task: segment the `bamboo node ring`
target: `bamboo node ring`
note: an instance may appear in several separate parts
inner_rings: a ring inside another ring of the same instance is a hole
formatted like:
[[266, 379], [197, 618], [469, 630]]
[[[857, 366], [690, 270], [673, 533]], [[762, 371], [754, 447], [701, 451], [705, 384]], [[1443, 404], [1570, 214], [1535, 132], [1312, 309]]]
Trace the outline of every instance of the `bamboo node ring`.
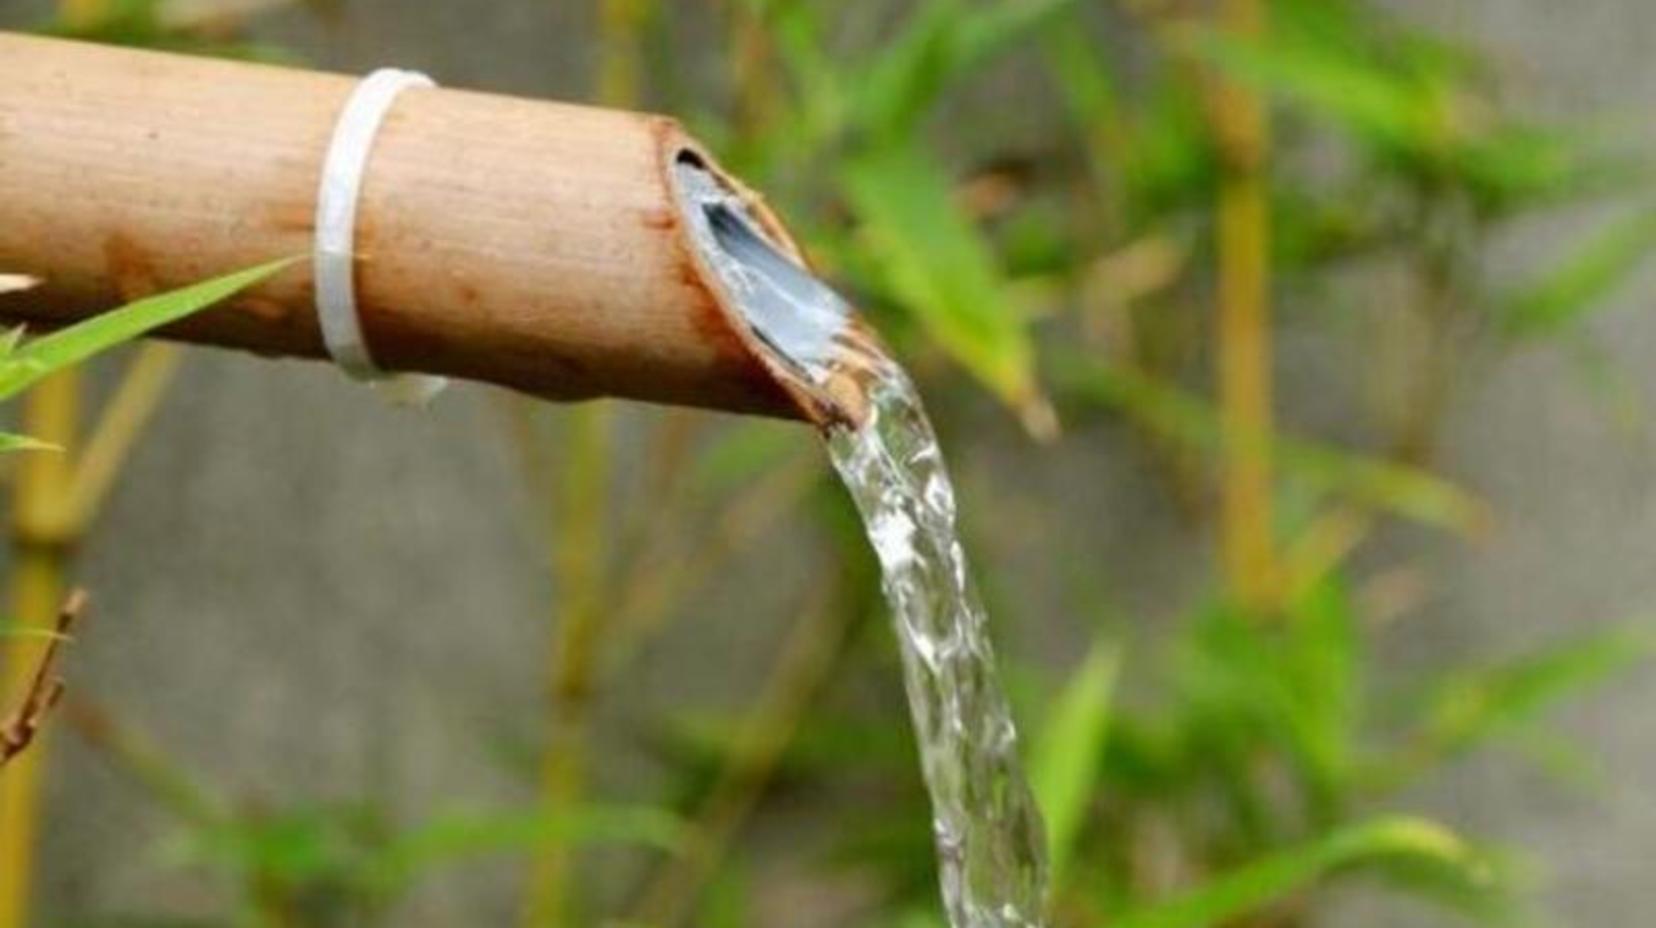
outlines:
[[390, 400], [405, 405], [425, 405], [447, 385], [447, 378], [421, 374], [389, 374], [375, 362], [366, 342], [359, 317], [355, 289], [354, 243], [359, 199], [366, 169], [377, 132], [401, 91], [410, 88], [431, 88], [438, 86], [428, 75], [413, 71], [383, 67], [358, 82], [339, 114], [324, 161], [316, 206], [313, 264], [316, 309], [325, 347], [333, 362], [353, 379], [383, 384]]

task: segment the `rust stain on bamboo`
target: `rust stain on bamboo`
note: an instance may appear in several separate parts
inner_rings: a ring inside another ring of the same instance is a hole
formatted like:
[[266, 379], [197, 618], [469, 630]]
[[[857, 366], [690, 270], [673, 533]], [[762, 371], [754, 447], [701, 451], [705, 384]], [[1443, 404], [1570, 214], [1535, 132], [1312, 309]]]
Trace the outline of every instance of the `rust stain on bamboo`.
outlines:
[[834, 398], [820, 396], [803, 385], [791, 389], [782, 381], [785, 375], [760, 358], [753, 336], [744, 337], [737, 329], [731, 313], [703, 278], [701, 269], [688, 252], [688, 247], [681, 236], [673, 237], [679, 279], [690, 296], [693, 311], [689, 320], [704, 341], [728, 362], [732, 373], [745, 388], [781, 409], [791, 409], [818, 425], [849, 420]]
[[689, 252], [689, 248], [682, 233], [670, 236], [676, 280], [683, 286], [692, 311], [689, 317], [691, 323], [706, 344], [713, 348], [719, 355], [741, 362], [742, 366], [753, 369], [769, 383], [772, 379], [753, 355], [750, 346], [737, 330], [730, 313], [705, 279], [701, 268]]
[[153, 261], [139, 244], [118, 231], [107, 238], [103, 246], [107, 277], [112, 283], [119, 298], [126, 302], [157, 292], [157, 277]]
[[645, 228], [654, 232], [671, 232], [677, 229], [680, 222], [680, 218], [676, 210], [666, 206], [666, 208], [652, 208], [642, 211], [642, 223]]
[[315, 213], [314, 203], [306, 202], [289, 201], [272, 205], [266, 212], [266, 220], [270, 228], [278, 233], [311, 235], [314, 231]]

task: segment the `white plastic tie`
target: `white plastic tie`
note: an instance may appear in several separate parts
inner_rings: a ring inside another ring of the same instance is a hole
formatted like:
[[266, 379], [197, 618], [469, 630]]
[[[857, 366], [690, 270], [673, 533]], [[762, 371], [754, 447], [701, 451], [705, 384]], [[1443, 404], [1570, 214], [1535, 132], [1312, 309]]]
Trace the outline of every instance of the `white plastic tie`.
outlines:
[[433, 88], [436, 82], [420, 72], [387, 68], [373, 71], [356, 86], [339, 115], [324, 162], [315, 217], [314, 265], [315, 303], [326, 349], [336, 365], [354, 379], [382, 384], [389, 399], [401, 405], [424, 405], [447, 385], [447, 377], [419, 374], [389, 374], [376, 364], [366, 343], [359, 318], [355, 287], [355, 230], [361, 189], [371, 151], [379, 129], [399, 94], [407, 88]]

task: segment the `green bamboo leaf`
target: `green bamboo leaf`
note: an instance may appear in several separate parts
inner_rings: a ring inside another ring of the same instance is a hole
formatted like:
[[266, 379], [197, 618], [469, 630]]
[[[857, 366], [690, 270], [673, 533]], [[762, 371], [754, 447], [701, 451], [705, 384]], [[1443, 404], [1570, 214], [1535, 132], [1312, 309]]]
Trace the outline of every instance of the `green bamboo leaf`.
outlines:
[[10, 433], [0, 433], [0, 454], [23, 451], [62, 451], [61, 447], [50, 443], [41, 441], [27, 436]]
[[1073, 853], [1098, 778], [1112, 711], [1112, 703], [1120, 665], [1120, 650], [1111, 642], [1097, 642], [1057, 696], [1042, 727], [1034, 738], [1029, 773], [1031, 786], [1045, 818], [1053, 885], [1062, 887], [1064, 873]]
[[26, 326], [18, 325], [5, 330], [0, 336], [0, 359], [11, 357], [25, 334]]
[[890, 923], [890, 928], [948, 928], [942, 916], [930, 905], [911, 907], [902, 911], [893, 918]]
[[1014, 303], [987, 241], [954, 201], [945, 170], [910, 144], [894, 144], [851, 157], [844, 168], [842, 181], [885, 286], [942, 347], [1011, 406], [1026, 411], [1042, 402], [1035, 384], [1034, 351], [1023, 314]]
[[1005, 0], [986, 6], [973, 6], [957, 0], [930, 0], [907, 20], [897, 36], [882, 48], [858, 83], [856, 114], [864, 128], [877, 135], [900, 136], [910, 131], [947, 88], [966, 75], [976, 73], [996, 56], [1008, 50], [1065, 11], [1077, 5], [1077, 0]]
[[742, 858], [722, 861], [716, 873], [711, 876], [694, 922], [703, 928], [741, 928], [753, 924], [752, 913], [754, 892], [752, 885], [753, 879]]
[[1486, 215], [1501, 215], [1516, 208], [1533, 207], [1551, 200], [1559, 200], [1572, 193], [1588, 193], [1600, 188], [1615, 187], [1631, 179], [1626, 169], [1581, 140], [1579, 130], [1560, 131], [1507, 122], [1470, 134], [1447, 153], [1445, 160], [1453, 175], [1464, 183]]
[[1563, 352], [1596, 407], [1624, 437], [1635, 439], [1644, 434], [1651, 421], [1644, 411], [1642, 392], [1629, 362], [1615, 356], [1583, 329], [1564, 331], [1555, 343]]
[[12, 620], [0, 621], [0, 637], [18, 637], [51, 641], [69, 641], [74, 640], [69, 636], [53, 629], [23, 624]]
[[51, 442], [11, 433], [0, 433], [0, 454], [9, 454], [14, 451], [63, 451], [61, 447]]
[[489, 855], [528, 850], [548, 844], [615, 845], [638, 846], [672, 852], [681, 848], [686, 835], [685, 822], [671, 813], [651, 807], [591, 803], [572, 809], [557, 809], [526, 813], [521, 811], [451, 813], [435, 819], [397, 838], [378, 859], [373, 875], [383, 889], [392, 890], [433, 867]]
[[1122, 159], [1124, 145], [1120, 91], [1114, 76], [1105, 64], [1105, 52], [1076, 28], [1051, 28], [1043, 43], [1046, 51], [1045, 61], [1062, 94], [1071, 123], [1083, 136], [1092, 168], [1101, 182]]
[[[1487, 531], [1491, 518], [1487, 504], [1455, 484], [1422, 470], [1311, 441], [1279, 435], [1270, 436], [1284, 475], [1321, 491], [1337, 493], [1358, 502], [1429, 525], [1474, 535]], [[1208, 452], [1219, 449], [1219, 418], [1209, 403], [1178, 388], [1125, 371], [1111, 369], [1081, 355], [1058, 355], [1055, 371], [1064, 388], [1087, 401], [1114, 408], [1167, 438]]]
[[957, 66], [963, 71], [972, 71], [982, 67], [991, 57], [1010, 50], [1025, 38], [1055, 22], [1063, 15], [1082, 6], [1079, 0], [1002, 0], [985, 8], [972, 10], [960, 20], [957, 29]]
[[1277, 440], [1283, 472], [1315, 488], [1342, 493], [1350, 497], [1389, 510], [1420, 523], [1450, 529], [1472, 536], [1485, 535], [1494, 519], [1487, 504], [1469, 492], [1427, 471], [1315, 442], [1286, 438]]
[[864, 80], [858, 81], [853, 112], [860, 125], [872, 133], [882, 137], [895, 135], [913, 126], [919, 115], [940, 91], [952, 70], [954, 28], [963, 11], [960, 0], [930, 0], [909, 16], [897, 36], [883, 46], [869, 63]]
[[1392, 816], [1342, 828], [1305, 844], [1270, 853], [1201, 885], [1172, 900], [1128, 911], [1109, 922], [1115, 928], [1204, 928], [1231, 923], [1341, 871], [1365, 866], [1378, 867], [1400, 865], [1479, 896], [1500, 896], [1498, 873], [1490, 861], [1445, 827], [1426, 820]]
[[1578, 250], [1509, 300], [1503, 321], [1507, 334], [1516, 338], [1530, 338], [1550, 335], [1585, 318], [1595, 309], [1606, 305], [1605, 299], [1640, 267], [1656, 246], [1656, 212], [1643, 208], [1602, 228]]
[[230, 274], [168, 293], [146, 298], [28, 342], [0, 364], [0, 401], [10, 398], [49, 374], [81, 362], [96, 354], [199, 311], [269, 278], [294, 263], [298, 258], [287, 258]]
[[1260, 38], [1246, 38], [1217, 30], [1198, 29], [1191, 32], [1192, 48], [1210, 63], [1232, 77], [1265, 88], [1337, 122], [1356, 135], [1386, 148], [1405, 149], [1431, 146], [1438, 132], [1442, 106], [1432, 85], [1409, 79], [1407, 71], [1364, 60], [1364, 56], [1337, 45], [1292, 34], [1292, 30], [1279, 28]]
[[1316, 584], [1290, 606], [1290, 621], [1278, 653], [1280, 685], [1285, 686], [1289, 697], [1282, 708], [1294, 751], [1305, 776], [1316, 814], [1332, 815], [1340, 813], [1340, 798], [1349, 794], [1357, 758], [1354, 733], [1362, 727], [1359, 709], [1362, 669], [1358, 629], [1360, 623], [1344, 583], [1336, 575]]
[[1528, 125], [1505, 114], [1480, 84], [1471, 57], [1435, 38], [1403, 26], [1365, 5], [1323, 0], [1285, 0], [1275, 6], [1272, 29], [1264, 37], [1244, 38], [1212, 29], [1191, 29], [1193, 49], [1221, 71], [1270, 91], [1312, 115], [1331, 121], [1375, 154], [1438, 188], [1448, 182], [1468, 194], [1484, 217], [1624, 182], [1631, 168], [1593, 153], [1576, 131], [1563, 132]]
[[687, 482], [701, 496], [720, 493], [749, 484], [763, 474], [771, 471], [799, 449], [797, 437], [788, 426], [758, 420], [741, 420], [722, 431], [696, 456]]
[[834, 60], [825, 50], [823, 35], [825, 31], [818, 15], [819, 8], [808, 0], [778, 0], [778, 2], [760, 3], [754, 12], [769, 25], [780, 60], [789, 73], [798, 95], [798, 129], [805, 142], [820, 144], [842, 132], [852, 110], [848, 100], [847, 81]]
[[1627, 626], [1598, 632], [1490, 667], [1456, 673], [1437, 684], [1422, 718], [1420, 735], [1408, 750], [1402, 767], [1405, 774], [1432, 762], [1463, 752], [1488, 739], [1532, 722], [1565, 699], [1603, 682], [1656, 655], [1656, 642], [1646, 626]]

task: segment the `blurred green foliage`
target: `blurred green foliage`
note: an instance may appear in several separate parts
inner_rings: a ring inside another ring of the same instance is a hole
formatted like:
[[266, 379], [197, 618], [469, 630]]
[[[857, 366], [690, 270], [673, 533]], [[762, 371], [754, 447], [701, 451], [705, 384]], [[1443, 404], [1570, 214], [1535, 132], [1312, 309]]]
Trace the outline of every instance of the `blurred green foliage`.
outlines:
[[[1645, 632], [1621, 627], [1501, 662], [1450, 668], [1429, 685], [1400, 693], [1373, 674], [1382, 618], [1349, 559], [1377, 525], [1396, 518], [1467, 536], [1487, 530], [1491, 506], [1430, 470], [1433, 446], [1469, 363], [1542, 338], [1587, 339], [1585, 323], [1656, 246], [1656, 223], [1628, 207], [1527, 281], [1489, 273], [1488, 248], [1510, 225], [1549, 210], [1647, 196], [1644, 172], [1577, 127], [1540, 124], [1503, 104], [1496, 72], [1472, 50], [1406, 25], [1357, 0], [1272, 0], [1269, 29], [1256, 40], [1219, 32], [1184, 3], [948, 0], [869, 5], [782, 0], [642, 4], [625, 21], [643, 44], [693, 57], [670, 41], [676, 20], [713, 17], [728, 31], [723, 99], [682, 101], [692, 124], [739, 174], [776, 197], [819, 267], [852, 294], [922, 375], [950, 441], [951, 416], [981, 388], [1042, 438], [1125, 425], [1174, 494], [1202, 516], [1217, 450], [1218, 421], [1207, 391], [1215, 197], [1222, 167], [1210, 110], [1212, 80], [1241, 81], [1270, 96], [1275, 116], [1271, 236], [1285, 326], [1352, 326], [1327, 305], [1347, 270], [1379, 263], [1402, 270], [1407, 300], [1369, 308], [1400, 347], [1359, 358], [1405, 386], [1351, 417], [1371, 423], [1369, 447], [1277, 434], [1285, 575], [1272, 609], [1242, 610], [1219, 591], [1154, 635], [1094, 620], [1094, 602], [1072, 604], [1093, 640], [1078, 664], [1058, 675], [1020, 663], [1032, 778], [1051, 828], [1054, 926], [1295, 926], [1316, 923], [1318, 891], [1336, 880], [1365, 879], [1492, 923], [1520, 917], [1526, 907], [1511, 856], [1408, 812], [1404, 791], [1488, 743], [1539, 744], [1549, 708], [1649, 656]], [[594, 687], [621, 690], [632, 661], [722, 568], [795, 511], [811, 515], [828, 606], [800, 609], [796, 642], [746, 714], [687, 711], [642, 727], [665, 772], [659, 796], [585, 798], [579, 808], [503, 811], [409, 823], [370, 803], [271, 809], [202, 798], [211, 791], [108, 720], [98, 744], [175, 812], [187, 835], [175, 860], [219, 877], [238, 901], [215, 925], [394, 924], [394, 903], [413, 882], [475, 854], [617, 842], [658, 855], [641, 885], [618, 900], [580, 886], [582, 912], [629, 911], [622, 924], [752, 925], [760, 877], [738, 842], [741, 823], [772, 801], [832, 805], [834, 841], [811, 858], [828, 885], [854, 874], [853, 924], [937, 925], [929, 814], [898, 710], [897, 674], [859, 527], [795, 433], [767, 423], [708, 423], [640, 413], [647, 466], [605, 514], [612, 543]], [[130, 0], [75, 35], [180, 48], [226, 39], [162, 20], [159, 3]], [[1001, 112], [961, 101], [1000, 85], [1059, 125], [1039, 140], [1000, 140]], [[531, 481], [554, 472], [562, 420], [515, 419]], [[1017, 622], [1017, 603], [999, 602], [998, 623]], [[843, 20], [880, 21], [848, 40]], [[539, 487], [555, 524], [561, 492]], [[987, 494], [967, 494], [966, 510], [993, 508]], [[679, 63], [653, 61], [658, 82]]]

